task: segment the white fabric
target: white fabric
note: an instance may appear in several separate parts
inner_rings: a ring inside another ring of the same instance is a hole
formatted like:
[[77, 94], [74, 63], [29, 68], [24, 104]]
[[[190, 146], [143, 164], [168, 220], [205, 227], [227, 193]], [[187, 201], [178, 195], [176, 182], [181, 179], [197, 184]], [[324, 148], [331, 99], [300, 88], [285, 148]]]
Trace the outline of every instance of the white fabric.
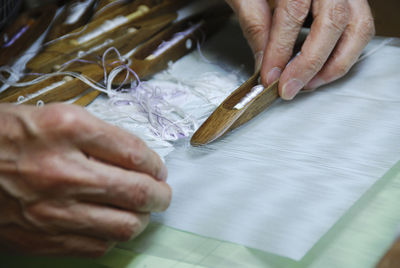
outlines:
[[256, 119], [220, 141], [202, 148], [181, 148], [168, 156], [169, 182], [175, 192], [171, 208], [165, 213], [157, 215], [154, 219], [175, 228], [219, 239], [233, 242], [299, 260], [360, 197], [371, 186], [392, 166], [400, 159], [400, 78], [398, 69], [400, 62], [400, 48], [387, 46], [357, 65], [347, 77], [338, 82], [312, 93], [303, 94], [291, 102], [279, 102]]

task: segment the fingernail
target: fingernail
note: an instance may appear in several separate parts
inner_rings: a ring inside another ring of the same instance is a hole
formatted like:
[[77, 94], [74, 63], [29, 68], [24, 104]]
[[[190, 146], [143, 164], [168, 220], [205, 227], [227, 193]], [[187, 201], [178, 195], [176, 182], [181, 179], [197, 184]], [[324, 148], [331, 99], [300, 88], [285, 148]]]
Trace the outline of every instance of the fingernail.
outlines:
[[311, 90], [313, 90], [326, 84], [326, 81], [320, 78], [316, 77], [313, 79], [307, 84], [306, 89]]
[[280, 68], [276, 67], [274, 67], [274, 69], [273, 67], [269, 73], [268, 73], [267, 77], [267, 81], [268, 85], [272, 84], [273, 83], [280, 78], [281, 74], [282, 74], [282, 70]]
[[157, 180], [163, 181], [167, 181], [168, 173], [167, 167], [164, 164], [160, 171], [157, 177], [159, 179]]
[[299, 92], [304, 86], [304, 83], [298, 79], [292, 79], [285, 84], [284, 85], [282, 91], [282, 99], [287, 100], [292, 100]]
[[263, 51], [259, 51], [261, 52], [256, 53], [254, 57], [255, 57], [255, 73], [259, 72], [261, 70], [263, 59], [264, 52]]

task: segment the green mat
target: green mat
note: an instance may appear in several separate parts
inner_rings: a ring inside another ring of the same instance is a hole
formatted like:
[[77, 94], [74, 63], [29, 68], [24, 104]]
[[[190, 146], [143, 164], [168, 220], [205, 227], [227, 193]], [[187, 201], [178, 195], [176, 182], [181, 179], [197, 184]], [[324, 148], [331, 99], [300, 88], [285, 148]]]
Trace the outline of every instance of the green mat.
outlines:
[[122, 244], [105, 256], [97, 260], [64, 259], [24, 257], [16, 257], [0, 255], [1, 267], [14, 268], [12, 267], [55, 268], [73, 267], [80, 268], [96, 268], [163, 267], [186, 268], [215, 267], [339, 267], [363, 268], [368, 267], [374, 267], [384, 253], [388, 250], [398, 234], [400, 223], [400, 211], [397, 206], [400, 199], [400, 161], [362, 197], [309, 252], [299, 263], [289, 259], [255, 250], [234, 244], [207, 238], [173, 229], [162, 225], [152, 224], [143, 235], [134, 241]]

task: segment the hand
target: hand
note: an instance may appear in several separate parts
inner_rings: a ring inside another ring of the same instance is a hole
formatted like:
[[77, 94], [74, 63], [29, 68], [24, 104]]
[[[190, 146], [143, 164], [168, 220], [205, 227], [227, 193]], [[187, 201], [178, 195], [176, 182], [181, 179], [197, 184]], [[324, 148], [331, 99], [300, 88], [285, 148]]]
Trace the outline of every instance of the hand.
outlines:
[[60, 255], [94, 257], [101, 256], [116, 242], [130, 240], [142, 232], [149, 221], [149, 212], [162, 211], [168, 207], [171, 199], [171, 190], [165, 182], [167, 171], [160, 158], [139, 139], [92, 116], [83, 109], [78, 107], [62, 104], [49, 105], [41, 108], [0, 104], [0, 247], [8, 251], [45, 255]]
[[[272, 18], [270, 7], [266, 0], [227, 0], [237, 14], [245, 35], [256, 57], [256, 64], [261, 71], [261, 80], [264, 85], [269, 85], [280, 78], [279, 89], [281, 97], [286, 100], [292, 100], [302, 88], [313, 89], [336, 80], [345, 75], [356, 62], [363, 50], [375, 33], [373, 18], [367, 0], [278, 0], [276, 9]], [[310, 32], [299, 54], [288, 64], [291, 59], [295, 43], [304, 22], [309, 12], [312, 12], [314, 19]]]

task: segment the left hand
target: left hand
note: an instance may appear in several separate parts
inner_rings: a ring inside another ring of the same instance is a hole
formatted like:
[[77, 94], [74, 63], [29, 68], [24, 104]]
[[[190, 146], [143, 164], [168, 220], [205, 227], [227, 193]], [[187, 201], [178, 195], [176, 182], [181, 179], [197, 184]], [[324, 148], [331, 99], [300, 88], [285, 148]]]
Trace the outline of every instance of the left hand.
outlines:
[[167, 170], [160, 158], [139, 138], [94, 117], [81, 107], [63, 104], [51, 104], [40, 108], [26, 105], [0, 104], [0, 251], [50, 256], [98, 257], [103, 255], [117, 242], [128, 241], [140, 234], [149, 223], [150, 213], [163, 211], [168, 207], [171, 200], [171, 188], [166, 184]]
[[[281, 97], [286, 100], [291, 100], [303, 89], [314, 89], [338, 79], [346, 74], [357, 61], [364, 48], [374, 35], [375, 31], [374, 23], [370, 8], [367, 0], [277, 0], [277, 5], [273, 17], [267, 0], [226, 0], [237, 14], [246, 37], [256, 57], [256, 65], [261, 71], [261, 80], [264, 85], [269, 85], [280, 78], [279, 89]], [[314, 18], [310, 33], [302, 47], [301, 53], [288, 64], [291, 59], [295, 43], [304, 22], [310, 11]]]

